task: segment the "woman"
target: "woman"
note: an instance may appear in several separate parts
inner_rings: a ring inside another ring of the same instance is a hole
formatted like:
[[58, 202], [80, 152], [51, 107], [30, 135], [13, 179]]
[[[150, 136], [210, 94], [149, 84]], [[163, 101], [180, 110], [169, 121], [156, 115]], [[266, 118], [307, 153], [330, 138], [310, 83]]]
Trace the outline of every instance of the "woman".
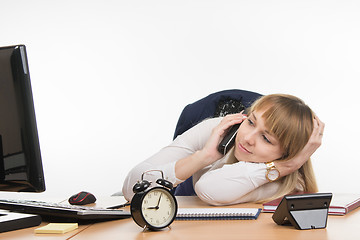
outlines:
[[[241, 113], [229, 115], [222, 118], [207, 119], [176, 138], [170, 145], [162, 149], [156, 154], [138, 165], [128, 174], [123, 186], [123, 192], [126, 199], [130, 201], [133, 195], [132, 187], [141, 177], [142, 173], [148, 170], [162, 170], [166, 179], [173, 182], [175, 186], [192, 176], [194, 189], [199, 198], [212, 205], [226, 205], [244, 202], [252, 202], [267, 201], [295, 191], [317, 192], [317, 187], [315, 178], [312, 168], [310, 157], [321, 144], [324, 125], [305, 103], [297, 97], [281, 94], [274, 94], [261, 97], [251, 107], [247, 117]], [[235, 141], [234, 147], [224, 157], [217, 149], [218, 145], [230, 127], [241, 122]], [[160, 177], [156, 172], [146, 174], [146, 179], [153, 182]]]

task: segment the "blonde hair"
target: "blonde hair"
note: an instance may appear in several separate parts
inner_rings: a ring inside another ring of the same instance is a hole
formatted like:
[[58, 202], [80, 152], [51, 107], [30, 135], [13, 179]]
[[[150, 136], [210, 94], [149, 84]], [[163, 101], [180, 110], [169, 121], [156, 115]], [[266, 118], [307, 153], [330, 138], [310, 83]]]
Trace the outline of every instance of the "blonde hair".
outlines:
[[[280, 94], [271, 94], [259, 98], [250, 108], [249, 114], [254, 111], [264, 111], [262, 116], [269, 131], [277, 138], [284, 153], [281, 159], [285, 161], [294, 157], [302, 150], [308, 141], [313, 131], [313, 123], [314, 113], [302, 100], [292, 95]], [[281, 185], [276, 194], [269, 199], [264, 199], [263, 201], [271, 200], [296, 191], [313, 192], [317, 192], [318, 189], [310, 158], [300, 169], [280, 179]]]

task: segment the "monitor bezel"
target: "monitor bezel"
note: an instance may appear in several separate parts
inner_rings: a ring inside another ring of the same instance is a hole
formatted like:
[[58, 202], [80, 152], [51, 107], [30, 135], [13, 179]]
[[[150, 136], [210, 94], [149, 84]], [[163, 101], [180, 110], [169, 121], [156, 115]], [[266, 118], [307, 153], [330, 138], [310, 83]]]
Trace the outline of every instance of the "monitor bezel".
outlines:
[[17, 110], [20, 117], [22, 132], [22, 141], [26, 164], [27, 169], [26, 170], [28, 178], [26, 181], [19, 182], [15, 182], [0, 180], [0, 191], [29, 192], [42, 192], [46, 191], [43, 167], [40, 148], [34, 104], [29, 69], [26, 49], [25, 45], [14, 45], [12, 46], [0, 47], [0, 51], [12, 51], [10, 58], [11, 66], [11, 70], [13, 75], [14, 87], [16, 94]]

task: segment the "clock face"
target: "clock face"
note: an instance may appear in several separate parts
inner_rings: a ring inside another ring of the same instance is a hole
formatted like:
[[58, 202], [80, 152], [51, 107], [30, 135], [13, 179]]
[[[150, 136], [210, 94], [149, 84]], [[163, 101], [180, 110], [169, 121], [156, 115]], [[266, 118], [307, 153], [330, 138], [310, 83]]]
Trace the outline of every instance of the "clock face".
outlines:
[[177, 210], [177, 205], [176, 201], [173, 196], [170, 192], [163, 188], [157, 187], [148, 191], [143, 198], [141, 206], [141, 210], [144, 220], [148, 223], [148, 227], [156, 228], [160, 229], [166, 227], [172, 223], [176, 216]]

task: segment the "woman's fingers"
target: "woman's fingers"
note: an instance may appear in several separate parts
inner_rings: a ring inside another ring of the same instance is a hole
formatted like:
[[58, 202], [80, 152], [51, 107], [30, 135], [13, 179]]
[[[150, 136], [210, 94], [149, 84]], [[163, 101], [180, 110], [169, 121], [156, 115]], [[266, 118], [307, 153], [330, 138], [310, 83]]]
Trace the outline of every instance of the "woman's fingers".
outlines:
[[242, 110], [242, 112], [235, 114], [230, 114], [225, 116], [222, 120], [218, 126], [219, 135], [221, 136], [225, 134], [223, 133], [226, 133], [226, 130], [230, 128], [232, 126], [236, 124], [238, 124], [242, 122], [246, 117], [246, 116], [242, 114], [243, 112]]
[[324, 132], [325, 124], [316, 116], [315, 115], [313, 122], [314, 120], [314, 128], [311, 136], [309, 141], [319, 146], [321, 145], [322, 139]]
[[310, 158], [311, 155], [321, 146], [325, 125], [316, 115], [313, 120], [314, 124], [313, 131], [309, 139], [308, 143], [307, 143], [302, 151], [303, 152]]
[[241, 111], [241, 113], [235, 114], [230, 114], [224, 117], [221, 121], [212, 131], [212, 133], [210, 137], [202, 150], [203, 151], [207, 152], [208, 155], [214, 156], [216, 160], [222, 156], [218, 151], [218, 146], [221, 141], [224, 137], [230, 127], [236, 124], [240, 123], [244, 120], [244, 116]]
[[314, 119], [316, 123], [315, 123], [317, 126], [318, 130], [318, 134], [321, 136], [323, 136], [325, 125], [316, 115], [314, 118]]

